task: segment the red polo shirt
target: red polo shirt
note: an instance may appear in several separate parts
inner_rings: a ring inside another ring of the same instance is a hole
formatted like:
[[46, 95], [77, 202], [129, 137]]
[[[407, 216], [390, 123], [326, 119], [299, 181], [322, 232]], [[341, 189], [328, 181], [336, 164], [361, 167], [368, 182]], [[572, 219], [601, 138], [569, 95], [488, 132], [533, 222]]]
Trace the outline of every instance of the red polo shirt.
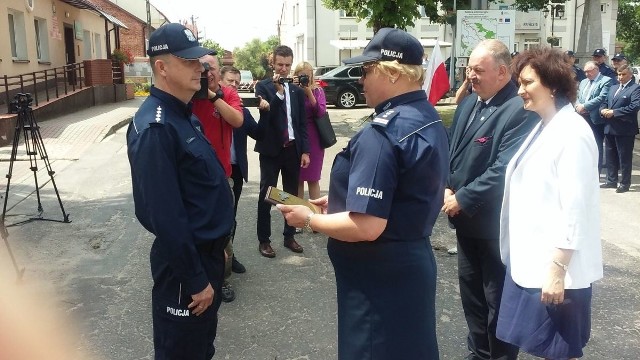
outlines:
[[[231, 176], [231, 153], [232, 133], [233, 127], [223, 119], [213, 103], [206, 99], [197, 99], [193, 101], [192, 111], [202, 123], [204, 134], [211, 143], [219, 160], [223, 167], [227, 178]], [[224, 96], [222, 100], [241, 113], [242, 113], [242, 102], [236, 90], [230, 87], [221, 86]]]

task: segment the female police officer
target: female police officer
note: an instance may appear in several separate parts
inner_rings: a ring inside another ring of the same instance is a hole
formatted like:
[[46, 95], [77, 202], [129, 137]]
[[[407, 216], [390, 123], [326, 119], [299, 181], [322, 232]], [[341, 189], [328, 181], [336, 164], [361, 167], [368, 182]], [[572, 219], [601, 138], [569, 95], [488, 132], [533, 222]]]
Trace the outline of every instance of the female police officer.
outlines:
[[444, 127], [421, 87], [423, 80], [422, 60], [423, 49], [419, 41], [405, 32], [397, 29], [382, 28], [364, 49], [363, 55], [350, 59], [344, 63], [363, 63], [361, 81], [368, 106], [374, 107], [377, 115], [370, 125], [364, 127], [335, 158], [330, 179], [329, 196], [312, 201], [323, 208], [325, 214], [312, 214], [307, 207], [277, 205], [290, 225], [324, 233], [329, 236], [328, 252], [336, 274], [338, 309], [338, 358], [346, 359], [438, 359], [438, 353], [435, 329], [435, 291], [436, 267], [429, 240], [430, 235], [442, 203], [444, 186], [448, 171], [448, 143]]

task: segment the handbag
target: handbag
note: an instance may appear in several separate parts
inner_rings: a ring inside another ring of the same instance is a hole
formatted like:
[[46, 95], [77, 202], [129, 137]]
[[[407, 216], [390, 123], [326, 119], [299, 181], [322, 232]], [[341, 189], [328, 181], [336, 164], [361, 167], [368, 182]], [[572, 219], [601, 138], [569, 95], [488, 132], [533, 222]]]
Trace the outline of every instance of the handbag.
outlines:
[[318, 131], [319, 139], [320, 144], [323, 149], [329, 148], [337, 142], [336, 136], [330, 120], [329, 114], [325, 111], [325, 115], [315, 118], [315, 123]]

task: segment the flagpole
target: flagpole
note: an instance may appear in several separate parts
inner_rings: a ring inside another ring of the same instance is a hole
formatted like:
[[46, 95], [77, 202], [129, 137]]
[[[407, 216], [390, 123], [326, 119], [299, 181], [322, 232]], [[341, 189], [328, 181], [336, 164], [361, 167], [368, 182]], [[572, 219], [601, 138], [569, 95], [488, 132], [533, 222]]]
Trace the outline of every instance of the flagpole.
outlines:
[[[457, 90], [455, 87], [455, 75], [456, 67], [455, 54], [456, 44], [457, 22], [457, 15], [456, 15], [456, 20], [454, 24], [451, 24], [452, 28], [452, 38], [453, 36], [452, 42], [450, 58], [450, 66], [449, 73], [450, 89]], [[456, 14], [457, 10], [456, 4], [456, 0], [453, 0], [453, 13]]]

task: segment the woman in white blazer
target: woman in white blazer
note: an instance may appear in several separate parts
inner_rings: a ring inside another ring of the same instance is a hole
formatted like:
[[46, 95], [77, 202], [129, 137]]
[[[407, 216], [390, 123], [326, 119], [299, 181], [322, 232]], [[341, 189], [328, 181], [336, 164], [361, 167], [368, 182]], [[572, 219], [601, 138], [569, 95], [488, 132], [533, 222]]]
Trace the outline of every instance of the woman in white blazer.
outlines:
[[592, 283], [603, 276], [603, 270], [600, 237], [598, 150], [590, 127], [581, 116], [576, 113], [571, 104], [575, 100], [576, 92], [573, 69], [564, 60], [562, 52], [549, 48], [538, 48], [522, 53], [514, 59], [512, 66], [519, 79], [519, 95], [524, 99], [524, 108], [539, 114], [541, 119], [509, 163], [506, 172], [504, 197], [502, 206], [500, 243], [502, 261], [508, 266], [497, 327], [498, 338], [518, 346], [527, 353], [548, 359], [567, 359], [581, 357], [590, 335]]

